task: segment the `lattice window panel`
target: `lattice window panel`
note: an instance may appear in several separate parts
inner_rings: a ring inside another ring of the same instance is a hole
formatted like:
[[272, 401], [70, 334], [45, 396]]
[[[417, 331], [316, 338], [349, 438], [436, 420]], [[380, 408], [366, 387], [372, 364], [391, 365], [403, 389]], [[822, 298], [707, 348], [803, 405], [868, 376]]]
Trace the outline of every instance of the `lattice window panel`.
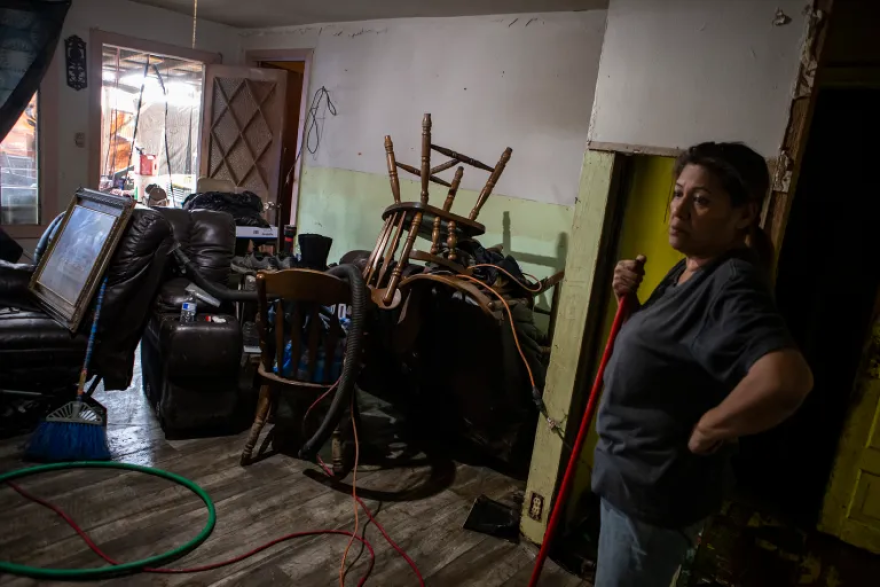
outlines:
[[272, 163], [269, 159], [273, 141], [279, 138], [280, 128], [274, 133], [267, 119], [269, 113], [275, 111], [279, 106], [278, 84], [273, 81], [259, 81], [243, 78], [216, 77], [213, 83], [212, 115], [209, 144], [207, 177], [232, 181], [235, 185], [263, 196], [270, 195]]

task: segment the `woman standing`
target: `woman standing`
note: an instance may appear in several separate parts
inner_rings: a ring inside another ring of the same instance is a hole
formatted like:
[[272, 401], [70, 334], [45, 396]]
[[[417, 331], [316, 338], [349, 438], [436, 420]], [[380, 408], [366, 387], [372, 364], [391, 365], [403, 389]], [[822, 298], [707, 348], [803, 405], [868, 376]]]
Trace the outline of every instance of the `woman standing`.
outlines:
[[[668, 587], [688, 548], [692, 545], [706, 518], [718, 510], [729, 474], [729, 449], [725, 445], [744, 435], [758, 433], [778, 425], [796, 410], [812, 387], [812, 375], [802, 355], [795, 347], [772, 298], [767, 268], [773, 249], [758, 223], [762, 201], [769, 188], [769, 175], [764, 159], [741, 143], [703, 143], [687, 149], [675, 165], [676, 184], [670, 206], [669, 244], [687, 257], [672, 268], [644, 305], [636, 309], [620, 332], [605, 377], [605, 389], [597, 421], [598, 437], [591, 488], [601, 497], [602, 511], [596, 587]], [[619, 299], [635, 294], [644, 274], [644, 257], [618, 263], [612, 287]]]

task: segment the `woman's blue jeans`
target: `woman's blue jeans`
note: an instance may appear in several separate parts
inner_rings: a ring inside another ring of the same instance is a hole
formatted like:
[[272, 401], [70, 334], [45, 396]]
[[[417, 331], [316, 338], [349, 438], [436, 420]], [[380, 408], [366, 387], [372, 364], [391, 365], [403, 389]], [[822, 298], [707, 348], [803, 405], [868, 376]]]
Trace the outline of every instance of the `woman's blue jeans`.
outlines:
[[595, 587], [670, 587], [676, 572], [690, 548], [694, 547], [705, 523], [703, 522], [681, 529], [673, 529], [654, 526], [634, 519], [615, 508], [603, 499], [601, 506], [601, 522]]

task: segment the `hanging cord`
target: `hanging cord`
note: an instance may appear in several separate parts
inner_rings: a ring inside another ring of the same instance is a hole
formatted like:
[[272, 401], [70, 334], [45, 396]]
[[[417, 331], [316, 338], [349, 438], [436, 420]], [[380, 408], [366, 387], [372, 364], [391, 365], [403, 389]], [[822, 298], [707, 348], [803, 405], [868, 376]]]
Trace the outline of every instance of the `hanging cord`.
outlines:
[[[331, 115], [336, 116], [337, 112], [336, 108], [331, 99], [328, 91], [324, 85], [314, 93], [309, 109], [307, 109], [306, 118], [308, 125], [304, 133], [304, 139], [290, 168], [284, 175], [284, 181], [289, 184], [291, 181], [297, 163], [303, 151], [303, 143], [311, 155], [316, 155], [321, 142], [321, 127], [318, 123], [318, 119], [317, 114], [321, 104], [321, 99], [326, 99], [327, 109]], [[310, 144], [313, 130], [315, 133], [315, 142], [314, 147]], [[324, 120], [323, 116], [320, 120]]]
[[168, 101], [168, 93], [163, 78], [160, 73], [158, 66], [154, 64], [153, 68], [157, 77], [165, 98], [164, 118], [163, 127], [163, 134], [164, 146], [168, 175], [168, 188], [166, 197], [173, 201], [173, 192], [172, 175], [168, 136], [168, 114], [169, 110]]
[[129, 163], [126, 170], [125, 179], [127, 180], [133, 163], [133, 159], [136, 147], [136, 141], [141, 110], [143, 101], [143, 97], [146, 80], [148, 73], [151, 59], [151, 55], [148, 53], [144, 69], [135, 118], [130, 153]]
[[198, 4], [198, 0], [194, 0], [193, 13], [192, 41], [191, 49], [195, 49], [196, 45], [197, 33], [197, 20]]
[[[308, 126], [305, 134], [304, 145], [301, 144], [295, 160], [298, 160], [302, 153], [303, 145], [311, 155], [316, 155], [321, 142], [322, 128], [319, 124], [317, 114], [321, 106], [322, 99], [326, 101], [327, 110], [333, 116], [337, 116], [337, 110], [330, 97], [329, 91], [322, 85], [314, 94], [309, 108], [306, 115]], [[314, 130], [315, 136], [314, 148], [312, 145], [312, 134]], [[324, 116], [320, 120], [324, 121]]]
[[[113, 164], [115, 165], [118, 143], [118, 137], [115, 137], [119, 130], [118, 113], [118, 108], [114, 107], [110, 112], [111, 118], [108, 128], [108, 138], [107, 155], [104, 168], [107, 172], [108, 177], [112, 175], [110, 167], [111, 155], [111, 148], [113, 152]], [[120, 55], [121, 49], [116, 47], [116, 66], [114, 91], [114, 105], [118, 107], [119, 66], [120, 64]]]

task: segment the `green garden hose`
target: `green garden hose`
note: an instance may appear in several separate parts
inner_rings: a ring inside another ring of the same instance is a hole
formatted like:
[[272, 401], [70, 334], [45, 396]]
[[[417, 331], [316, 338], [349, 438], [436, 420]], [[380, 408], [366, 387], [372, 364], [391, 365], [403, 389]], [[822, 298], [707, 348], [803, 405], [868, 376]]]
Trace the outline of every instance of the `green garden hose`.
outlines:
[[64, 569], [40, 568], [0, 561], [0, 573], [6, 573], [38, 579], [55, 580], [80, 580], [103, 579], [128, 573], [141, 571], [146, 568], [159, 566], [187, 553], [205, 541], [213, 530], [216, 520], [216, 513], [214, 504], [206, 492], [194, 482], [168, 471], [126, 463], [107, 461], [83, 461], [77, 462], [50, 464], [17, 470], [0, 474], [0, 483], [36, 474], [67, 469], [91, 468], [122, 469], [144, 473], [165, 479], [187, 488], [198, 496], [204, 503], [208, 511], [208, 519], [204, 527], [197, 536], [188, 542], [164, 553], [136, 561], [104, 567], [84, 569]]

